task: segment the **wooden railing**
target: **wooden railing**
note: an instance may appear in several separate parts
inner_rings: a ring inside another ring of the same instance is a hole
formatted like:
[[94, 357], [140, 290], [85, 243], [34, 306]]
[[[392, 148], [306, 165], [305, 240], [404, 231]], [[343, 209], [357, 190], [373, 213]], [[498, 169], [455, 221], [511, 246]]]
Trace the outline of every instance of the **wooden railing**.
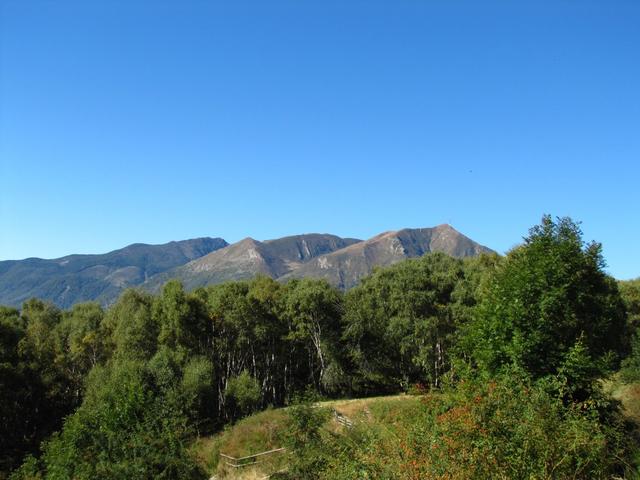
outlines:
[[[271, 450], [262, 452], [242, 457], [235, 457], [220, 452], [220, 456], [226, 465], [232, 468], [240, 468], [257, 465], [263, 462], [266, 456], [286, 452], [286, 448], [278, 448]], [[348, 417], [334, 409], [333, 409], [332, 414], [335, 420], [341, 425], [347, 428], [352, 428], [355, 422]], [[264, 479], [268, 479], [271, 475], [267, 475]], [[215, 476], [211, 478], [216, 478]]]
[[346, 416], [334, 409], [333, 412], [333, 416], [336, 421], [343, 426], [347, 428], [352, 428], [354, 424], [353, 420], [352, 420]]
[[264, 456], [279, 453], [285, 452], [287, 448], [278, 448], [275, 449], [243, 457], [235, 457], [221, 453], [220, 452], [220, 457], [224, 460], [225, 464], [233, 468], [240, 468], [248, 466], [255, 465], [261, 463]]

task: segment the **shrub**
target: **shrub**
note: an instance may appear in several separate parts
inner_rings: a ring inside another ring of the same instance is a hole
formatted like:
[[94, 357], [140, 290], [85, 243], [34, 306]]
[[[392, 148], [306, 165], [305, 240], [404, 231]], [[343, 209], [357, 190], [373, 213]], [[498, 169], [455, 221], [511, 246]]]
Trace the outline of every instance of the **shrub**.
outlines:
[[261, 390], [257, 380], [253, 377], [245, 370], [238, 376], [229, 379], [225, 393], [225, 400], [234, 418], [236, 418], [247, 415], [256, 410], [259, 406], [261, 395]]
[[[442, 393], [431, 393], [423, 397], [422, 405], [406, 414], [386, 416], [384, 422], [364, 423], [339, 436], [325, 431], [321, 441], [311, 441], [298, 456], [307, 462], [297, 461], [294, 478], [313, 478], [337, 480], [356, 478], [417, 479], [522, 478], [560, 478], [593, 479], [630, 475], [633, 451], [625, 426], [612, 408], [607, 411], [605, 398], [590, 397], [586, 402], [567, 402], [558, 393], [557, 379], [531, 380], [522, 370], [510, 369], [494, 379], [469, 379]], [[310, 470], [302, 470], [300, 464]]]
[[640, 382], [640, 331], [637, 331], [633, 338], [631, 355], [623, 361], [621, 375], [622, 380], [627, 383]]

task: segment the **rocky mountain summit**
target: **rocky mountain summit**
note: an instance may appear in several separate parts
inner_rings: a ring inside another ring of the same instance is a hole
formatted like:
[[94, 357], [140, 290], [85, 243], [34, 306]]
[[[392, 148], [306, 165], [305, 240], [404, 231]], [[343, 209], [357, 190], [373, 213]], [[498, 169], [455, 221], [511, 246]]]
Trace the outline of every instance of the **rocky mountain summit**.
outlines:
[[418, 257], [430, 252], [443, 252], [458, 258], [494, 252], [492, 250], [473, 241], [448, 225], [442, 225], [432, 228], [406, 229], [382, 233], [368, 240], [354, 244], [340, 250], [320, 256], [312, 261], [308, 262], [286, 275], [285, 278], [295, 277], [299, 278], [306, 277], [323, 278], [342, 289], [347, 289], [357, 284], [360, 279], [370, 273], [374, 266], [385, 266], [393, 264], [405, 259]]

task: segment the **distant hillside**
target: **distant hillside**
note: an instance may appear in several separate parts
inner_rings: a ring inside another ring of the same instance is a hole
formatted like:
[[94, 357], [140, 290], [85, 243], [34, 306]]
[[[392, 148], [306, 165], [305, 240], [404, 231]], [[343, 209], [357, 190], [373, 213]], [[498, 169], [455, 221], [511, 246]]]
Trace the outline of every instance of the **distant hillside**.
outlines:
[[305, 234], [260, 242], [249, 237], [236, 243], [197, 259], [187, 264], [168, 271], [149, 280], [144, 287], [154, 291], [171, 278], [179, 279], [189, 289], [230, 280], [249, 279], [261, 273], [277, 279], [295, 270], [307, 262], [321, 255], [337, 251], [362, 241], [357, 239], [343, 238], [327, 234]]
[[494, 251], [471, 240], [447, 224], [431, 228], [409, 229], [382, 233], [368, 240], [346, 239], [326, 234], [311, 234], [294, 236], [261, 242], [248, 238], [151, 278], [142, 287], [156, 292], [168, 279], [177, 278], [189, 289], [230, 280], [248, 279], [258, 274], [264, 274], [276, 279], [285, 280], [305, 277], [325, 279], [342, 290], [353, 287], [376, 266], [387, 266], [408, 258], [415, 258], [430, 252], [443, 252], [455, 257], [473, 256]]
[[168, 279], [179, 279], [187, 290], [231, 280], [249, 279], [260, 273], [284, 281], [294, 278], [323, 278], [343, 290], [353, 287], [376, 266], [385, 266], [436, 251], [443, 252], [455, 257], [471, 256], [492, 251], [463, 235], [447, 224], [431, 228], [409, 229], [382, 233], [366, 241], [327, 234], [305, 234], [264, 241], [247, 238], [231, 245], [221, 238], [203, 238], [158, 245], [135, 244], [103, 255], [72, 255], [54, 260], [32, 259], [0, 262], [0, 304], [18, 306], [28, 298], [35, 297], [50, 301], [61, 307], [66, 308], [78, 302], [94, 300], [106, 305], [112, 303], [126, 287], [137, 286], [156, 293]]
[[360, 279], [369, 274], [375, 266], [385, 266], [393, 264], [405, 259], [419, 257], [430, 252], [443, 252], [458, 258], [478, 255], [482, 253], [492, 253], [492, 250], [473, 241], [448, 225], [441, 225], [433, 228], [407, 229], [382, 233], [366, 241], [355, 244], [332, 253], [320, 256], [312, 261], [306, 263], [285, 276], [284, 279], [308, 277], [323, 278], [342, 289], [347, 289], [356, 285]]
[[104, 304], [112, 302], [126, 287], [139, 285], [152, 276], [205, 255], [228, 245], [222, 238], [200, 238], [158, 245], [134, 244], [127, 247], [104, 254], [94, 255], [71, 255], [56, 259], [29, 258], [24, 260], [0, 262], [0, 304], [18, 306], [27, 299], [34, 297], [50, 301], [61, 307], [65, 308], [82, 301], [97, 300]]

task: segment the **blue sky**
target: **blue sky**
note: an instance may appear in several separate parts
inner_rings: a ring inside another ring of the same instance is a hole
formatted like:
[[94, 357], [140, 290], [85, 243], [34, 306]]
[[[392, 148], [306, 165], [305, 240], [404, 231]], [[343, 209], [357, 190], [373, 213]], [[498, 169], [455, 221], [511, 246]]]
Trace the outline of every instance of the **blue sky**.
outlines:
[[0, 10], [0, 259], [104, 252], [135, 242], [156, 243], [201, 236], [220, 236], [232, 242], [247, 236], [264, 239], [305, 232], [323, 232], [365, 238], [385, 230], [449, 223], [475, 240], [502, 252], [517, 244], [544, 213], [581, 220], [586, 239], [602, 241], [610, 273], [619, 278], [639, 277], [640, 199], [640, 1], [604, 1], [334, 1], [66, 1], [3, 1]]

